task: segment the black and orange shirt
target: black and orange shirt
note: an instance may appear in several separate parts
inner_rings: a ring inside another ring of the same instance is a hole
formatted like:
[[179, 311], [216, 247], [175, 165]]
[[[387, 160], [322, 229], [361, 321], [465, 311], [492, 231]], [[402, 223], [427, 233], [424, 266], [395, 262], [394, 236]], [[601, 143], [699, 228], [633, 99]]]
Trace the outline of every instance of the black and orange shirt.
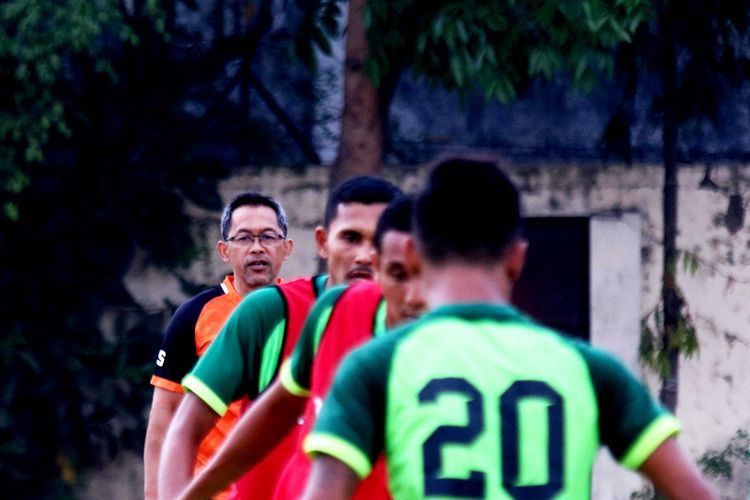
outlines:
[[[150, 382], [154, 386], [173, 392], [182, 393], [181, 380], [193, 367], [197, 361], [198, 357], [196, 326], [204, 308], [208, 303], [215, 299], [229, 294], [229, 289], [222, 283], [202, 292], [183, 303], [174, 314], [168, 323], [162, 345], [157, 355], [155, 370]], [[232, 285], [231, 290], [235, 291]]]

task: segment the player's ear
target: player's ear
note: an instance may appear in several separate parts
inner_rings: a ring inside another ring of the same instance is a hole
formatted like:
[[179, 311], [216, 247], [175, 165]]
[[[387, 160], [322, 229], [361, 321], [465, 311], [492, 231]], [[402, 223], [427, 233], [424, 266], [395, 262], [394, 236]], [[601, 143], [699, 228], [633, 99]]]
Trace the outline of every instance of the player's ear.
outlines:
[[525, 261], [526, 254], [528, 247], [528, 241], [522, 238], [517, 238], [511, 243], [506, 255], [505, 262], [506, 272], [509, 279], [514, 283], [520, 279]]
[[293, 249], [293, 240], [287, 238], [284, 242], [284, 259], [286, 259], [290, 256]]
[[223, 240], [219, 240], [217, 244], [217, 251], [220, 256], [221, 260], [226, 263], [230, 262], [228, 251], [229, 246], [227, 242]]
[[326, 229], [322, 226], [318, 226], [315, 230], [315, 237], [317, 253], [321, 259], [327, 259], [329, 255], [328, 245], [327, 241], [328, 233]]

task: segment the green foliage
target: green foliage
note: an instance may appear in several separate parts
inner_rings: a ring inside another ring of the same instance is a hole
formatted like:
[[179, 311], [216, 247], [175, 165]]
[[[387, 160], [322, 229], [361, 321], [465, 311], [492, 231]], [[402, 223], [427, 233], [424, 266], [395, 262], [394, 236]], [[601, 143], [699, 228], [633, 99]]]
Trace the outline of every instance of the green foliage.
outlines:
[[[620, 43], [629, 42], [636, 28], [653, 17], [650, 0], [565, 0], [495, 0], [484, 2], [465, 0], [438, 1], [412, 0], [368, 0], [364, 15], [370, 54], [365, 70], [376, 85], [397, 75], [408, 64], [414, 73], [429, 82], [467, 95], [479, 86], [487, 97], [506, 102], [515, 99], [531, 78], [541, 76], [550, 79], [563, 71], [584, 88], [589, 88], [600, 75], [612, 73], [613, 51]], [[323, 21], [330, 26], [330, 21], [324, 11], [330, 7], [331, 1], [306, 1], [305, 6], [318, 6], [317, 22], [305, 25], [307, 32], [316, 34], [306, 38], [322, 48], [327, 46], [319, 41], [328, 37]]]
[[[102, 70], [106, 69], [105, 61], [100, 59], [102, 34], [106, 32], [120, 39], [136, 40], [135, 35], [122, 20], [118, 2], [114, 0], [8, 0], [0, 6], [0, 102], [0, 189], [15, 194], [28, 184], [28, 178], [21, 169], [22, 164], [43, 161], [44, 148], [54, 133], [69, 137], [71, 132], [64, 116], [64, 104], [55, 90], [58, 81], [65, 70], [65, 57], [72, 55], [86, 55], [95, 59]], [[6, 215], [17, 216], [10, 203], [5, 202]]]
[[317, 0], [313, 1], [303, 0], [296, 0], [297, 6], [301, 12], [301, 19], [295, 31], [294, 38], [294, 49], [296, 54], [305, 65], [312, 70], [316, 70], [317, 64], [315, 48], [326, 54], [331, 54], [331, 41], [340, 35], [339, 27], [342, 11], [338, 4], [340, 0]]
[[[698, 338], [695, 327], [686, 302], [682, 298], [682, 294], [679, 289], [675, 289], [682, 305], [677, 318], [677, 325], [666, 338], [668, 339], [665, 345], [664, 324], [664, 307], [661, 301], [647, 314], [641, 320], [641, 338], [638, 347], [638, 351], [641, 361], [659, 375], [662, 380], [668, 379], [672, 374], [672, 370], [668, 354], [670, 348], [675, 349], [689, 359], [699, 351]], [[701, 261], [698, 254], [685, 250], [678, 250], [675, 264], [669, 265], [671, 276], [675, 275], [677, 263], [682, 262], [682, 271], [693, 276], [700, 270]]]
[[663, 305], [661, 301], [654, 309], [641, 319], [641, 333], [639, 345], [639, 357], [642, 363], [657, 373], [662, 380], [668, 379], [673, 373], [668, 354], [670, 349], [675, 349], [688, 359], [697, 353], [699, 349], [695, 326], [687, 309], [683, 307], [679, 314], [677, 324], [673, 331], [666, 338], [668, 339], [665, 345], [663, 313]]
[[[699, 349], [695, 326], [686, 303], [682, 298], [682, 292], [676, 287], [676, 292], [682, 305], [678, 315], [676, 327], [665, 337], [664, 332], [664, 319], [663, 302], [659, 302], [654, 309], [644, 316], [641, 321], [641, 333], [639, 347], [639, 357], [642, 363], [650, 368], [664, 380], [668, 379], [672, 374], [668, 353], [669, 349], [675, 349], [690, 359]], [[678, 250], [675, 264], [668, 266], [671, 270], [669, 275], [674, 276], [678, 261], [682, 263], [683, 272], [693, 275], [700, 269], [700, 257], [692, 251]], [[664, 338], [668, 339], [666, 345]]]
[[[3, 206], [0, 215], [0, 257], [6, 264], [0, 272], [3, 312], [0, 316], [0, 462], [0, 479], [17, 498], [68, 498], [83, 467], [101, 463], [125, 448], [141, 448], [145, 429], [144, 411], [149, 399], [148, 373], [165, 318], [142, 311], [123, 287], [122, 279], [137, 251], [143, 251], [149, 262], [169, 269], [189, 263], [195, 253], [189, 219], [183, 212], [184, 196], [212, 209], [221, 204], [214, 183], [227, 172], [219, 162], [202, 157], [193, 146], [197, 120], [182, 110], [192, 70], [191, 61], [174, 58], [158, 1], [143, 2], [141, 11], [124, 14], [121, 3], [113, 0], [11, 0], [0, 4], [0, 190]], [[112, 328], [101, 328], [103, 317], [114, 317]]]
[[696, 274], [700, 267], [700, 258], [696, 253], [684, 250], [678, 250], [678, 254], [677, 259], [682, 262], [683, 272], [684, 272], [692, 276]]
[[737, 461], [743, 464], [750, 464], [750, 458], [748, 455], [750, 448], [750, 437], [747, 431], [739, 429], [722, 450], [709, 450], [700, 457], [698, 461], [699, 466], [705, 475], [715, 478], [722, 478], [731, 480], [733, 476], [734, 466]]

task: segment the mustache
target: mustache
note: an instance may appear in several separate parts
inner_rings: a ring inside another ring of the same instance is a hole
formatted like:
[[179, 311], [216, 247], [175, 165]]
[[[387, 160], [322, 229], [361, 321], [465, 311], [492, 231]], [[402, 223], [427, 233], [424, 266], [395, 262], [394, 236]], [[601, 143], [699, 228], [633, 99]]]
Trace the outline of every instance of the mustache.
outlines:
[[248, 265], [252, 265], [260, 263], [265, 264], [270, 264], [270, 259], [257, 257], [255, 258], [246, 260], [244, 264], [247, 266]]
[[357, 266], [349, 271], [347, 274], [347, 277], [358, 277], [364, 274], [369, 276], [373, 276], [374, 272], [372, 268], [368, 266]]

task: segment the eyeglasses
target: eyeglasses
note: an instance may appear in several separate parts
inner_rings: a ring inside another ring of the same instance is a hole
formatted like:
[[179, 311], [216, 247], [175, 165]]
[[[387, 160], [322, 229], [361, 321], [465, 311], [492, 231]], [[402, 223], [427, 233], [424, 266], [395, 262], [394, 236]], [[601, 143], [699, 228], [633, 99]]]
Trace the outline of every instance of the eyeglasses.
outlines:
[[260, 245], [264, 247], [271, 247], [284, 240], [284, 236], [269, 232], [258, 235], [249, 234], [243, 234], [239, 236], [229, 237], [224, 241], [232, 242], [244, 247], [252, 247], [257, 239]]

